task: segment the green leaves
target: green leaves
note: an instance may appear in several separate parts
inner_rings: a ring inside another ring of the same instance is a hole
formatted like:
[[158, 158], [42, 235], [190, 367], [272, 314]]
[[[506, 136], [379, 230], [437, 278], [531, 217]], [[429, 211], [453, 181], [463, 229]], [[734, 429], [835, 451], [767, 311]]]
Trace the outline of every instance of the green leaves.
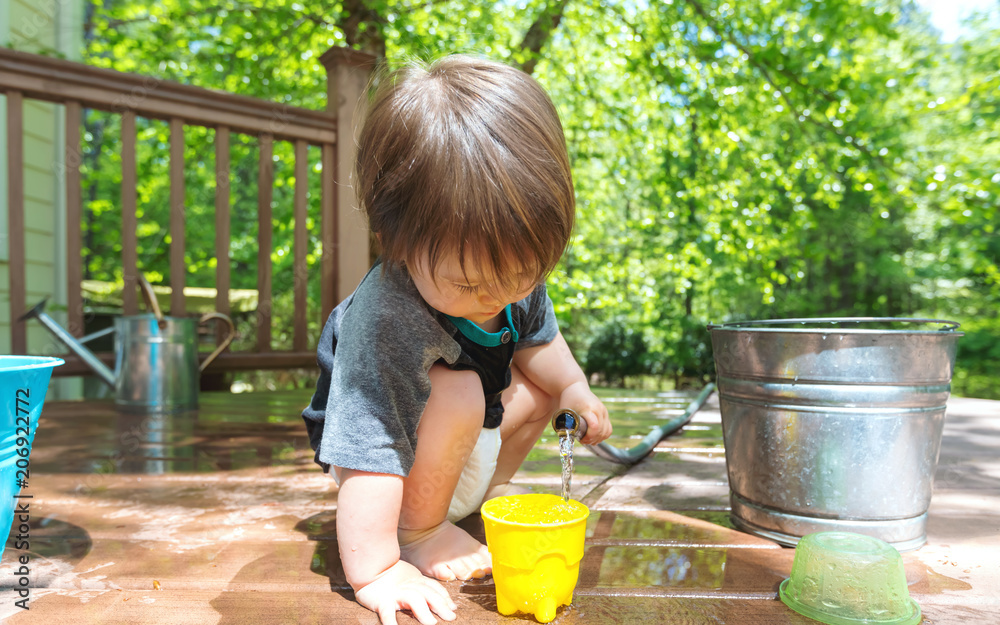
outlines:
[[[641, 363], [646, 372], [703, 371], [708, 355], [695, 330], [706, 322], [748, 317], [928, 314], [995, 318], [1000, 298], [1000, 85], [997, 17], [982, 16], [971, 24], [973, 35], [950, 47], [935, 40], [917, 7], [901, 0], [846, 0], [839, 2], [683, 0], [635, 2], [346, 0], [331, 5], [308, 0], [261, 2], [174, 0], [154, 4], [114, 0], [95, 7], [88, 37], [87, 62], [306, 107], [325, 107], [325, 76], [316, 59], [331, 46], [347, 43], [384, 51], [392, 63], [456, 52], [479, 53], [533, 70], [560, 112], [574, 170], [579, 218], [573, 241], [549, 283], [567, 338], [580, 354], [602, 342], [636, 357], [594, 353], [595, 361]], [[85, 163], [92, 189], [89, 271], [96, 278], [114, 273], [115, 124], [94, 122], [94, 158]], [[162, 244], [166, 220], [162, 124], [140, 123], [140, 238], [142, 267], [167, 276]], [[187, 137], [190, 284], [212, 284], [210, 132]], [[253, 288], [256, 274], [256, 172], [254, 140], [233, 136], [233, 285]], [[290, 277], [292, 157], [290, 145], [275, 144], [275, 283]], [[317, 197], [310, 198], [310, 255], [319, 254]], [[318, 172], [310, 169], [310, 189], [318, 189]]]

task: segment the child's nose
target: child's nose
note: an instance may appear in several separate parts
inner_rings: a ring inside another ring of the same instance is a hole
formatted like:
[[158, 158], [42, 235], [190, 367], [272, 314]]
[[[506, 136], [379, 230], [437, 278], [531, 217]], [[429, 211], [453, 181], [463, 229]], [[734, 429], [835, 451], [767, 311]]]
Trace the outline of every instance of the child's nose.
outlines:
[[496, 306], [500, 304], [500, 300], [487, 293], [485, 293], [480, 296], [480, 301], [483, 305], [488, 306]]

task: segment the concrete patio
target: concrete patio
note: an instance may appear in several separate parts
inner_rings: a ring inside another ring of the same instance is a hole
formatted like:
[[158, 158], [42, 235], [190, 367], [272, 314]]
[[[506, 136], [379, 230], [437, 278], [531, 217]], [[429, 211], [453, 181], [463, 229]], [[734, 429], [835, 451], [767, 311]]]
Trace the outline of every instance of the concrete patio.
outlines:
[[[199, 413], [160, 418], [120, 415], [106, 402], [62, 402], [45, 406], [31, 459], [30, 549], [18, 549], [9, 541], [0, 566], [0, 615], [11, 625], [35, 623], [111, 624], [377, 624], [376, 616], [354, 603], [339, 563], [335, 529], [336, 487], [314, 467], [299, 414], [309, 391], [241, 395], [204, 394]], [[596, 624], [637, 622], [814, 624], [777, 601], [777, 586], [790, 572], [794, 550], [735, 530], [728, 518], [728, 491], [718, 403], [714, 396], [682, 432], [660, 443], [652, 455], [629, 470], [578, 449], [573, 494], [591, 508], [585, 554], [573, 605], [560, 610], [555, 622]], [[1000, 447], [1000, 401], [951, 398], [930, 514], [927, 546], [904, 555], [911, 595], [921, 606], [926, 624], [1000, 623]], [[617, 427], [615, 445], [626, 447], [653, 424], [658, 409], [678, 398], [650, 393], [605, 392]], [[491, 579], [445, 584], [459, 606], [459, 623], [532, 623], [532, 617], [498, 615]], [[516, 481], [538, 492], [559, 492], [557, 441], [550, 437], [534, 449]], [[29, 556], [30, 612], [17, 607], [16, 557]], [[482, 539], [481, 521], [474, 516], [462, 523]], [[400, 623], [417, 623], [408, 614], [400, 614]]]

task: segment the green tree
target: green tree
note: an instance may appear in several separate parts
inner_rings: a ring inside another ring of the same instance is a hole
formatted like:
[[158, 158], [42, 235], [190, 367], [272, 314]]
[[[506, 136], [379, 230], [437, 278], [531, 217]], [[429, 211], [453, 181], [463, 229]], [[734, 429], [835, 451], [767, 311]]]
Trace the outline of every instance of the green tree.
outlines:
[[[380, 0], [239, 2], [104, 0], [89, 7], [87, 59], [89, 63], [314, 108], [323, 107], [325, 77], [317, 58], [332, 44], [366, 49], [395, 62], [459, 51], [485, 54], [529, 70], [552, 95], [562, 117], [573, 164], [579, 211], [579, 227], [550, 288], [568, 339], [595, 374], [701, 375], [712, 367], [703, 328], [707, 321], [768, 317], [942, 314], [983, 324], [978, 345], [997, 335], [998, 265], [998, 46], [997, 15], [981, 15], [971, 26], [975, 34], [956, 45], [940, 44], [920, 10], [910, 0], [846, 0], [842, 2], [675, 0], [649, 3], [526, 0], [522, 2]], [[87, 165], [89, 196], [88, 272], [95, 277], [115, 278], [116, 130], [115, 121], [91, 114], [93, 149]], [[141, 266], [169, 282], [161, 242], [165, 236], [164, 129], [157, 121], [140, 124], [142, 186]], [[210, 233], [211, 197], [210, 132], [187, 136], [190, 252], [188, 284], [212, 282]], [[234, 140], [234, 172], [245, 181], [234, 200], [233, 253], [241, 286], [254, 288], [256, 243], [255, 138]], [[292, 164], [290, 148], [275, 148], [275, 285], [291, 274], [288, 231]], [[989, 362], [991, 351], [968, 351], [970, 362]], [[309, 218], [319, 219], [314, 197]]]

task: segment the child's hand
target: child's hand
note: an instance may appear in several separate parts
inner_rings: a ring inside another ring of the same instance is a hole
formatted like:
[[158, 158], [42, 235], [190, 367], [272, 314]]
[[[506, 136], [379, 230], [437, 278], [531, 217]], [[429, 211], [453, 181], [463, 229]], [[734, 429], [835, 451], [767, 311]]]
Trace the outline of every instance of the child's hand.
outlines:
[[437, 614], [446, 621], [451, 621], [457, 618], [454, 611], [457, 607], [441, 584], [437, 581], [424, 576], [412, 565], [400, 560], [371, 582], [355, 591], [356, 600], [362, 605], [378, 614], [382, 625], [397, 625], [396, 610], [409, 609], [417, 620], [424, 625], [432, 625], [438, 622], [432, 612]]
[[583, 444], [596, 444], [608, 438], [612, 432], [612, 427], [608, 415], [607, 409], [601, 401], [590, 389], [588, 384], [583, 380], [572, 384], [564, 389], [560, 396], [559, 407], [564, 408], [570, 408], [579, 414], [587, 423], [587, 433], [580, 439]]

